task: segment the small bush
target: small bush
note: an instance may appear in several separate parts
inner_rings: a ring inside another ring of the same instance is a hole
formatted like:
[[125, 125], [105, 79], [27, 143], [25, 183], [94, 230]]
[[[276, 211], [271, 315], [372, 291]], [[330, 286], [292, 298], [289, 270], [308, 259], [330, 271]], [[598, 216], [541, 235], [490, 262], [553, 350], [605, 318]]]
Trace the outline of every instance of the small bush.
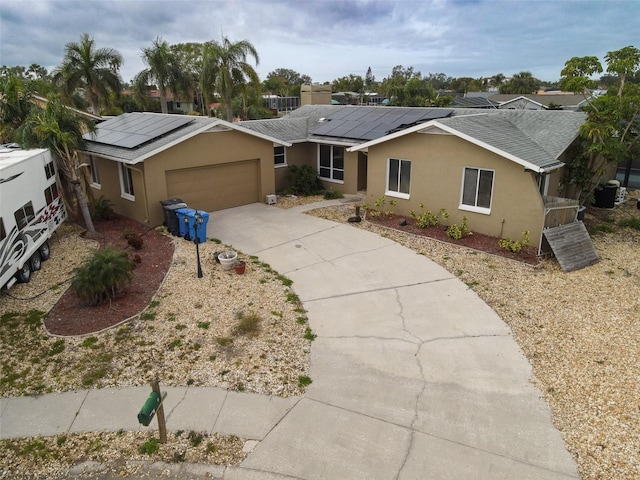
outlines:
[[449, 237], [458, 240], [465, 236], [469, 235], [470, 231], [467, 224], [467, 218], [463, 216], [462, 221], [460, 227], [456, 224], [451, 225], [447, 228], [446, 232]]
[[139, 453], [144, 454], [151, 455], [157, 452], [160, 447], [160, 443], [159, 439], [152, 437], [144, 443], [138, 449]]
[[115, 218], [115, 213], [113, 209], [113, 203], [108, 199], [101, 195], [100, 198], [94, 200], [92, 206], [93, 213], [93, 217], [97, 220], [111, 220]]
[[503, 239], [499, 240], [499, 246], [504, 249], [505, 249], [514, 253], [518, 253], [522, 251], [522, 249], [528, 245], [530, 240], [529, 236], [530, 232], [528, 230], [523, 232], [523, 236], [522, 240], [516, 241], [509, 239]]
[[323, 198], [326, 200], [339, 199], [344, 197], [344, 196], [341, 192], [333, 190], [326, 190], [323, 195]]
[[424, 204], [420, 203], [419, 206], [421, 210], [420, 213], [417, 213], [413, 210], [410, 211], [410, 216], [416, 220], [416, 226], [423, 228], [427, 228], [431, 226], [438, 226], [440, 223], [440, 216], [444, 219], [448, 218], [448, 214], [445, 209], [441, 209], [439, 214], [434, 214], [429, 210], [424, 210]]
[[290, 165], [289, 168], [290, 191], [296, 195], [309, 196], [317, 194], [323, 190], [322, 183], [318, 177], [317, 172], [314, 168], [308, 165], [296, 166], [298, 165]]
[[97, 305], [104, 301], [116, 297], [126, 286], [130, 282], [132, 273], [132, 264], [126, 252], [113, 250], [110, 246], [100, 250], [94, 250], [91, 256], [77, 271], [70, 286], [76, 294], [91, 305]]

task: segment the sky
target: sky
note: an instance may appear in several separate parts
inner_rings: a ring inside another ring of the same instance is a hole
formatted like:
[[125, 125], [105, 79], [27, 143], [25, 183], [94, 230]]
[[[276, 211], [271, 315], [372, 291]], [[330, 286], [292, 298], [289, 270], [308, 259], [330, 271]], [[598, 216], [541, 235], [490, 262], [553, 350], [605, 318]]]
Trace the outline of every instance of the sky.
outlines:
[[352, 74], [364, 77], [369, 67], [378, 82], [389, 76], [395, 65], [411, 66], [424, 75], [441, 72], [452, 77], [489, 77], [499, 73], [509, 76], [527, 70], [542, 81], [557, 81], [566, 60], [576, 56], [598, 56], [602, 62], [606, 53], [630, 45], [640, 48], [640, 1], [634, 0], [352, 0], [0, 0], [0, 65], [12, 66], [38, 64], [50, 70], [61, 64], [66, 43], [78, 41], [83, 31], [93, 37], [98, 48], [109, 47], [118, 50], [125, 60], [120, 72], [124, 81], [129, 81], [146, 66], [141, 59], [141, 49], [152, 45], [153, 40], [159, 37], [171, 44], [220, 40], [224, 34], [230, 41], [249, 40], [259, 53], [259, 63], [255, 68], [262, 81], [275, 69], [286, 68], [311, 77], [313, 82], [321, 83]]

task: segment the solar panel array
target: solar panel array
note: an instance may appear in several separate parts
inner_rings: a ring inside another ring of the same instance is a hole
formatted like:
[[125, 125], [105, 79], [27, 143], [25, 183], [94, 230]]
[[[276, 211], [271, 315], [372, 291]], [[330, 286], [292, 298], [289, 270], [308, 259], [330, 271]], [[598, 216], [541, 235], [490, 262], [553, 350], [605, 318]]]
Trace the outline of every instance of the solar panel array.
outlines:
[[193, 118], [175, 115], [152, 115], [141, 113], [127, 113], [97, 125], [95, 135], [87, 134], [83, 138], [96, 142], [131, 149], [141, 145], [173, 131], [193, 121]]
[[376, 108], [366, 107], [347, 107], [340, 110], [326, 118], [320, 126], [313, 130], [312, 134], [325, 136], [363, 140], [371, 140], [379, 138], [391, 132], [433, 119], [448, 117], [454, 111], [447, 109], [430, 109], [407, 107]]

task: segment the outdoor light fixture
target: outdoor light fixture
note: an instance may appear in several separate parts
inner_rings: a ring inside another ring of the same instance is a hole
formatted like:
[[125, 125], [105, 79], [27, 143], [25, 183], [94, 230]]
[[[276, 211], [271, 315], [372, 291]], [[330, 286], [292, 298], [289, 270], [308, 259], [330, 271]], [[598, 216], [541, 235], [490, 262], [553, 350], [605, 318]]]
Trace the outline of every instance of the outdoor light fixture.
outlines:
[[197, 277], [202, 279], [203, 275], [199, 253], [199, 244], [200, 242], [198, 234], [198, 227], [203, 225], [203, 220], [202, 216], [196, 211], [194, 215], [194, 242], [196, 246], [197, 264]]

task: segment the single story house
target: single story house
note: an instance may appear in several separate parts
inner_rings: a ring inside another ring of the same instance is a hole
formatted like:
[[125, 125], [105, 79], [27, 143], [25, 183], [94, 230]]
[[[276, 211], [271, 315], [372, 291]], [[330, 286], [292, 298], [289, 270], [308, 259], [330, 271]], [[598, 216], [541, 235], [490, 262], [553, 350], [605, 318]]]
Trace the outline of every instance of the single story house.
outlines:
[[564, 93], [547, 93], [543, 94], [496, 94], [488, 96], [488, 100], [499, 105], [498, 108], [503, 109], [545, 110], [565, 110], [578, 111], [588, 104], [588, 100], [592, 98], [586, 99], [582, 94]]
[[446, 208], [452, 223], [460, 223], [465, 216], [471, 230], [497, 237], [521, 238], [525, 230], [529, 231], [532, 244], [541, 245], [543, 228], [574, 221], [578, 205], [562, 187], [564, 163], [570, 161], [568, 149], [577, 138], [579, 126], [586, 120], [583, 113], [567, 111], [489, 110], [431, 108], [321, 105], [306, 105], [279, 119], [248, 121], [232, 124], [219, 119], [146, 113], [126, 114], [99, 124], [97, 137], [87, 136], [86, 161], [91, 167], [92, 188], [112, 201], [117, 212], [151, 225], [161, 224], [163, 213], [159, 201], [175, 197], [181, 198], [194, 208], [211, 211], [259, 201], [288, 186], [288, 165], [309, 165], [316, 169], [325, 188], [348, 194], [359, 194], [369, 205], [382, 196], [397, 200], [394, 212], [407, 215], [421, 204], [434, 213]]
[[290, 143], [246, 129], [240, 125], [219, 119], [151, 113], [127, 113], [98, 124], [95, 134], [86, 134], [82, 161], [90, 166], [91, 187], [95, 197], [103, 195], [113, 203], [116, 212], [151, 226], [162, 224], [163, 212], [160, 201], [172, 198], [180, 198], [195, 209], [212, 211], [265, 200], [266, 195], [275, 193], [273, 158], [274, 146], [287, 147]]

